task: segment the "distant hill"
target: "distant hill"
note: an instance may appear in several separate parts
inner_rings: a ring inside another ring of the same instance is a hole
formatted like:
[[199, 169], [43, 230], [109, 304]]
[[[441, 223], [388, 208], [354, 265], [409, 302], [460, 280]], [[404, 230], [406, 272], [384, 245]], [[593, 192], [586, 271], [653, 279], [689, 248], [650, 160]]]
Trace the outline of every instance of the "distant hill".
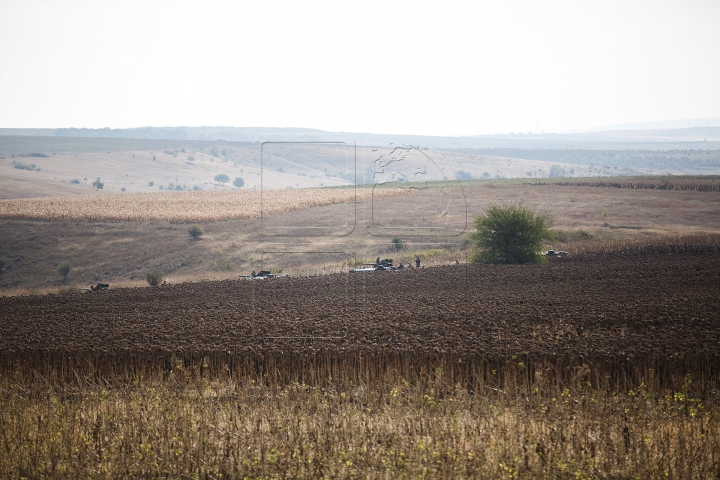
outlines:
[[219, 140], [251, 142], [259, 135], [263, 133], [319, 133], [323, 131], [303, 128], [274, 128], [252, 127], [146, 127], [123, 129], [96, 129], [60, 128], [53, 131], [55, 136], [74, 137], [132, 138], [139, 139], [162, 139], [185, 140], [207, 140], [214, 141]]
[[586, 129], [583, 131], [592, 132], [605, 132], [627, 130], [667, 130], [688, 129], [700, 127], [720, 127], [720, 118], [700, 118], [698, 119], [668, 120], [664, 121], [629, 123], [603, 126]]
[[[357, 145], [395, 144], [414, 145], [424, 148], [439, 149], [497, 148], [590, 149], [718, 149], [718, 144], [711, 146], [710, 142], [720, 142], [720, 126], [694, 126], [686, 128], [624, 129], [576, 133], [485, 135], [457, 137], [449, 136], [427, 136], [356, 133], [344, 133], [354, 139]], [[312, 139], [312, 135], [331, 133], [322, 130], [301, 128], [235, 127], [145, 127], [121, 129], [104, 128], [100, 129], [74, 128], [43, 129], [11, 128], [0, 129], [0, 136], [18, 136], [111, 139], [163, 140], [182, 141], [212, 141], [253, 142], [259, 134], [303, 134], [305, 140]]]

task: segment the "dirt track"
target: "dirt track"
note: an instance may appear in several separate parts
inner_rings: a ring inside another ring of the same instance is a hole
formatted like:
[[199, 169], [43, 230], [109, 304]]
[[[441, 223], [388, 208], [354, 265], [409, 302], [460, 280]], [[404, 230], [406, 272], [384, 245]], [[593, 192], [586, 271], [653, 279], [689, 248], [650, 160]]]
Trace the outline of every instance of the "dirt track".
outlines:
[[169, 285], [153, 288], [120, 289], [94, 293], [0, 298], [0, 351], [6, 353], [141, 352], [334, 353], [422, 352], [496, 356], [515, 354], [672, 357], [692, 353], [720, 357], [720, 254], [680, 248], [673, 252], [633, 253], [611, 256], [562, 259], [547, 265], [509, 266], [448, 266], [411, 271], [254, 281], [245, 280]]

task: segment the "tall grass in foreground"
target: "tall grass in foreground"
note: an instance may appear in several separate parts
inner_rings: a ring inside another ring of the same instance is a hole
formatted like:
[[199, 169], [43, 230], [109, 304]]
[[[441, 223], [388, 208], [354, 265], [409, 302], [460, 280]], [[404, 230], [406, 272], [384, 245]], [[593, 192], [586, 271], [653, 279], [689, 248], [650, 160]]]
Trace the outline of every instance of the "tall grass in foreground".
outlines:
[[715, 478], [720, 472], [720, 406], [712, 361], [654, 361], [639, 369], [624, 361], [591, 363], [511, 358], [494, 362], [402, 357], [357, 357], [340, 359], [268, 355], [244, 360], [200, 355], [193, 360], [179, 356], [167, 356], [163, 368], [142, 367], [156, 363], [139, 357], [133, 369], [87, 357], [82, 368], [62, 371], [29, 370], [4, 359], [0, 387], [0, 476], [6, 478], [56, 476], [113, 478], [127, 476], [175, 478], [194, 473], [202, 478], [269, 477], [470, 478], [550, 477], [555, 478]]

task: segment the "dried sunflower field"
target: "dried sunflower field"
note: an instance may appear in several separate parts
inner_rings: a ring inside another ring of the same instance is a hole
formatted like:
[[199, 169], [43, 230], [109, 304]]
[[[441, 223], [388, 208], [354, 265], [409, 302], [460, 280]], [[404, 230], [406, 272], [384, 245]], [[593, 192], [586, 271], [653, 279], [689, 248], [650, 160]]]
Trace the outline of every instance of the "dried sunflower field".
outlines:
[[47, 220], [98, 221], [161, 221], [182, 223], [187, 222], [209, 222], [233, 219], [249, 218], [282, 213], [365, 199], [371, 196], [390, 196], [405, 193], [400, 189], [381, 189], [374, 192], [370, 189], [358, 188], [311, 188], [256, 191], [214, 191], [151, 193], [147, 192], [120, 194], [104, 194], [0, 200], [0, 217], [9, 218]]

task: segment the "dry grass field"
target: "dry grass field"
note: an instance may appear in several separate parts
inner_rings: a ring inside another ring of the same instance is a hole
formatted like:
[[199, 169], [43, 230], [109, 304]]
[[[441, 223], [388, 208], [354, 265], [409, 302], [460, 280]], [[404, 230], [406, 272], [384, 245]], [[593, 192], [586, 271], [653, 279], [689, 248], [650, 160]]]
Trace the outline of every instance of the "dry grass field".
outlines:
[[[376, 378], [343, 378], [281, 382], [264, 381], [263, 374], [236, 377], [201, 375], [197, 364], [179, 368], [165, 378], [153, 375], [109, 387], [98, 374], [66, 384], [4, 376], [0, 379], [4, 448], [0, 455], [0, 473], [7, 478], [34, 477], [83, 477], [224, 478], [549, 478], [714, 478], [718, 471], [720, 413], [716, 396], [705, 394], [691, 374], [672, 389], [654, 380], [651, 372], [619, 389], [613, 378], [598, 386], [586, 378], [605, 373], [577, 365], [578, 381], [565, 384], [551, 380], [523, 381], [518, 360], [497, 372], [517, 374], [504, 379], [477, 383], [471, 388], [446, 375], [446, 363], [430, 363], [424, 378], [409, 382], [400, 370]], [[551, 372], [555, 365], [546, 362], [537, 371]]]
[[390, 196], [406, 193], [399, 189], [384, 189], [377, 192], [362, 188], [338, 188], [305, 189], [254, 191], [185, 192], [86, 195], [5, 200], [0, 200], [0, 218], [10, 218], [42, 220], [151, 222], [168, 222], [172, 223], [209, 222], [274, 215], [317, 207], [365, 200], [371, 196]]
[[[351, 189], [285, 190], [268, 192], [278, 200], [277, 208], [285, 208], [282, 203], [305, 193], [333, 204], [271, 215], [271, 225], [291, 227], [280, 236], [259, 235], [264, 226], [259, 218], [239, 218], [200, 223], [206, 233], [195, 241], [186, 232], [191, 224], [162, 221], [129, 221], [0, 219], [3, 237], [0, 247], [0, 257], [6, 258], [6, 266], [0, 274], [0, 290], [6, 294], [52, 291], [103, 282], [119, 285], [144, 285], [144, 273], [152, 268], [162, 268], [170, 282], [231, 278], [250, 273], [256, 266], [253, 252], [259, 245], [270, 242], [340, 242], [349, 259], [370, 260], [381, 254], [405, 262], [421, 251], [436, 248], [417, 246], [395, 254], [390, 250], [369, 254], [372, 244], [388, 244], [396, 236], [406, 243], [416, 244], [438, 242], [455, 245], [449, 253], [425, 257], [427, 264], [446, 264], [467, 255], [466, 234], [455, 234], [472, 230], [472, 217], [494, 202], [521, 201], [531, 209], [549, 211], [555, 216], [560, 238], [546, 247], [577, 253], [591, 249], [603, 249], [617, 241], [652, 243], [665, 236], [714, 234], [720, 231], [720, 192], [685, 189], [664, 190], [647, 188], [635, 189], [585, 185], [574, 183], [560, 186], [549, 182], [531, 184], [494, 181], [463, 183], [464, 202], [454, 205], [468, 215], [468, 223], [456, 224], [451, 236], [422, 238], [391, 229], [383, 236], [366, 235], [373, 200], [359, 187], [357, 205], [336, 202], [353, 197]], [[0, 201], [0, 210], [27, 203], [28, 207], [16, 208], [17, 214], [31, 218], [37, 207], [48, 208], [46, 216], [71, 218], [73, 210], [63, 207], [64, 203], [89, 210], [88, 217], [137, 219], [140, 211], [142, 218], [208, 220], [204, 215], [226, 218], [241, 211], [252, 213], [254, 207], [225, 202], [229, 199], [252, 199], [258, 212], [259, 192], [185, 192], [157, 194], [108, 195]], [[378, 199], [398, 219], [421, 221], [423, 217], [437, 215], [430, 202], [436, 192], [420, 190]], [[337, 227], [342, 236], [318, 236], [293, 230], [307, 224], [342, 225], [350, 214], [354, 220], [350, 235], [343, 235], [349, 229]], [[69, 261], [72, 269], [65, 282], [56, 272], [58, 263]], [[157, 204], [144, 210], [138, 210], [132, 199], [146, 199]], [[309, 269], [280, 264], [290, 274]], [[694, 184], [694, 179], [676, 180], [677, 187]], [[166, 201], [177, 198], [183, 199], [182, 208]], [[703, 185], [720, 183], [715, 179], [698, 182]]]

